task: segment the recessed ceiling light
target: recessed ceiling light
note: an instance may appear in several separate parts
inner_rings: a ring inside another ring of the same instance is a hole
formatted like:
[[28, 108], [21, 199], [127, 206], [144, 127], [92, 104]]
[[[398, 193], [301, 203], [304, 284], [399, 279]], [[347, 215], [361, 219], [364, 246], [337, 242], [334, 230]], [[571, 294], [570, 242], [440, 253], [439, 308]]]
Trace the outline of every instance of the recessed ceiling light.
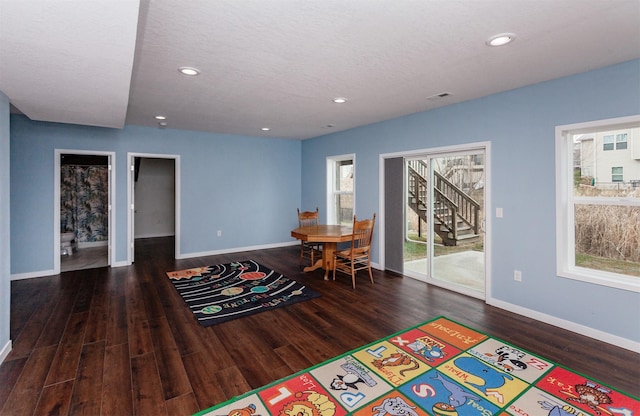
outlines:
[[270, 131], [270, 128], [268, 127], [263, 127], [262, 126], [261, 131]]
[[155, 118], [157, 120], [166, 120], [167, 117], [162, 115], [156, 115]]
[[335, 103], [346, 103], [347, 101], [347, 99], [343, 97], [337, 97], [333, 99], [334, 104]]
[[503, 46], [514, 41], [515, 39], [515, 34], [511, 33], [500, 33], [489, 38], [485, 43], [489, 46]]
[[159, 122], [158, 124], [160, 128], [164, 128], [167, 127], [167, 122], [161, 121], [163, 122]]
[[184, 75], [191, 76], [195, 76], [200, 74], [200, 70], [196, 69], [198, 68], [188, 67], [180, 67], [178, 70]]

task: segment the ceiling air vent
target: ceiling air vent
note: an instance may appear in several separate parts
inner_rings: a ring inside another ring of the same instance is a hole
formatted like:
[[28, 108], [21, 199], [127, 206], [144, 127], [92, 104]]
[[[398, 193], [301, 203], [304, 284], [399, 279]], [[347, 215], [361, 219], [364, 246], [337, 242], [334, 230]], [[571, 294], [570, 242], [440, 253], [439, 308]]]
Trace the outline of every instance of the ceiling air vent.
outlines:
[[427, 97], [427, 100], [434, 101], [442, 99], [452, 95], [452, 94], [448, 92], [445, 92], [437, 94]]

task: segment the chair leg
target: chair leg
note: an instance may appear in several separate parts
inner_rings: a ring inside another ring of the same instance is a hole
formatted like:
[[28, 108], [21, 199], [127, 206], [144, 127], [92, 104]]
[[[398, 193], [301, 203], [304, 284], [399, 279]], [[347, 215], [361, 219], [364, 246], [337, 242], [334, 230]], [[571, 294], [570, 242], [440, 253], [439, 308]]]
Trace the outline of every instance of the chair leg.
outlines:
[[333, 272], [333, 281], [335, 281], [336, 273], [337, 256], [334, 253], [332, 266]]
[[351, 268], [352, 284], [354, 290], [356, 285], [355, 277], [356, 273], [354, 269], [355, 269], [353, 262], [353, 260], [352, 260], [351, 264]]
[[369, 265], [368, 270], [368, 271], [371, 283], [374, 284], [374, 282], [372, 274], [371, 268]]

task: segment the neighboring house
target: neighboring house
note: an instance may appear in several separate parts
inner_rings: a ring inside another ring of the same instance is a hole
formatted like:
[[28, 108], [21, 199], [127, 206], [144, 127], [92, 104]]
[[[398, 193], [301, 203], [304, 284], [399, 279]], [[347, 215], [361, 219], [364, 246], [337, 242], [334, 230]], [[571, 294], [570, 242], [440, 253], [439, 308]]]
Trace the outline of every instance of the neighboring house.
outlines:
[[629, 189], [640, 188], [640, 128], [630, 128], [619, 130], [589, 133], [578, 135], [574, 137], [575, 146], [574, 151], [574, 167], [579, 173], [582, 184], [592, 185], [600, 189]]

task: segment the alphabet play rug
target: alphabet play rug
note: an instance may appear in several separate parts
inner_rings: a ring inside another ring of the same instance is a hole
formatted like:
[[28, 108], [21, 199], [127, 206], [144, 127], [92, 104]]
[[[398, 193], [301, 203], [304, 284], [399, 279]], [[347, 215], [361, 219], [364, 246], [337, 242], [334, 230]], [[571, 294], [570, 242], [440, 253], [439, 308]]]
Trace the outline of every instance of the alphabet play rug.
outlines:
[[197, 415], [233, 415], [244, 416], [273, 415], [292, 416], [299, 415], [320, 416], [343, 415], [407, 416], [430, 415], [448, 416], [459, 415], [534, 415], [567, 416], [592, 415], [627, 416], [640, 414], [640, 402], [638, 398], [613, 389], [538, 356], [445, 318], [439, 317], [393, 335], [198, 413]]
[[199, 323], [204, 326], [208, 326], [304, 301], [319, 297], [320, 294], [252, 260], [167, 272], [168, 277], [194, 314]]

